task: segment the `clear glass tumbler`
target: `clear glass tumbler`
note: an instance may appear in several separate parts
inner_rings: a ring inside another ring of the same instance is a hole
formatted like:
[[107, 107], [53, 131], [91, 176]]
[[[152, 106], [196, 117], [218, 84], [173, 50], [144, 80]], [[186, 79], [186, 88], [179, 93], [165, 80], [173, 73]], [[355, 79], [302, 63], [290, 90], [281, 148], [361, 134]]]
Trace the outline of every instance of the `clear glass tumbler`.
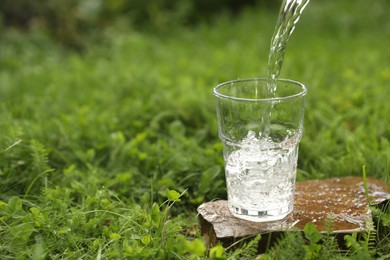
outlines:
[[218, 121], [219, 135], [224, 147], [223, 151], [225, 163], [225, 169], [229, 209], [236, 217], [257, 222], [272, 221], [282, 219], [292, 212], [293, 208], [298, 151], [299, 143], [302, 135], [304, 114], [304, 99], [307, 91], [304, 85], [295, 81], [283, 79], [278, 79], [276, 92], [271, 94], [267, 85], [268, 79], [259, 78], [235, 80], [219, 84], [214, 89]]

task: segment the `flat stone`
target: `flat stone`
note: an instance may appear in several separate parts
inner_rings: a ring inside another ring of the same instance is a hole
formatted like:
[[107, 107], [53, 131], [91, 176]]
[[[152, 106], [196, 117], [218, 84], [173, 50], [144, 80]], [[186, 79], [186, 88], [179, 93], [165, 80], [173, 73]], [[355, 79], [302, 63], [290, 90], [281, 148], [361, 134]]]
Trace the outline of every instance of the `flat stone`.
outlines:
[[368, 229], [367, 223], [372, 220], [372, 216], [369, 206], [379, 204], [390, 199], [390, 191], [388, 186], [383, 181], [373, 178], [367, 178], [367, 187], [369, 199], [366, 196], [362, 177], [346, 177], [342, 178], [334, 178], [322, 180], [310, 180], [301, 182], [297, 182], [294, 200], [294, 209], [292, 213], [283, 220], [268, 222], [252, 222], [234, 217], [230, 212], [226, 200], [218, 200], [205, 203], [198, 207], [201, 223], [201, 232], [209, 245], [214, 245], [219, 238], [236, 238], [277, 231], [286, 231], [293, 230], [302, 231], [305, 225], [310, 222], [314, 223], [319, 231], [323, 232], [344, 233], [362, 232]]

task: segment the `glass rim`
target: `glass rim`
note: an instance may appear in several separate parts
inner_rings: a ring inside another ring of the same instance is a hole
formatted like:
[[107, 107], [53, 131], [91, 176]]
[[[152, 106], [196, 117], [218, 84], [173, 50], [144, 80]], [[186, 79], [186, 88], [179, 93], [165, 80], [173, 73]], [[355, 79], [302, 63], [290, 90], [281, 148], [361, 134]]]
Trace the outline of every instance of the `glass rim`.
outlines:
[[295, 94], [282, 97], [259, 98], [244, 98], [231, 96], [222, 94], [218, 91], [220, 88], [229, 84], [238, 83], [240, 82], [261, 81], [263, 82], [269, 80], [266, 78], [245, 78], [247, 79], [242, 79], [232, 80], [220, 83], [220, 84], [213, 88], [214, 97], [215, 96], [219, 98], [227, 99], [236, 101], [259, 102], [280, 102], [280, 101], [292, 99], [300, 97], [305, 96], [307, 92], [307, 89], [305, 85], [297, 81], [288, 79], [279, 78], [277, 81], [280, 82], [285, 82], [300, 86], [302, 90]]

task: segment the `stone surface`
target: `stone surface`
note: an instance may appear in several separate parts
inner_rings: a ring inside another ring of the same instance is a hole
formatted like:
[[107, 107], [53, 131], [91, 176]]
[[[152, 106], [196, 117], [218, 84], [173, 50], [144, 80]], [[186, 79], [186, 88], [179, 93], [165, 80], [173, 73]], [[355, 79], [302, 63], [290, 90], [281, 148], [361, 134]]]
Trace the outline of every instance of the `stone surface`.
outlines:
[[368, 206], [381, 203], [390, 199], [390, 192], [388, 186], [382, 181], [372, 178], [367, 178], [367, 187], [369, 198], [368, 200], [365, 193], [362, 177], [345, 177], [343, 178], [335, 178], [323, 180], [310, 180], [296, 183], [296, 187], [294, 207], [294, 211], [284, 219], [279, 221], [259, 223], [238, 219], [231, 214], [225, 200], [218, 200], [202, 204], [197, 208], [200, 215], [202, 234], [211, 246], [217, 239], [231, 237], [235, 238], [242, 237], [274, 231], [282, 231], [295, 230], [302, 231], [306, 223], [310, 222], [314, 223], [319, 231], [329, 231], [329, 219], [331, 219], [333, 233], [347, 233], [358, 232], [366, 230], [366, 223], [372, 219], [371, 211]]

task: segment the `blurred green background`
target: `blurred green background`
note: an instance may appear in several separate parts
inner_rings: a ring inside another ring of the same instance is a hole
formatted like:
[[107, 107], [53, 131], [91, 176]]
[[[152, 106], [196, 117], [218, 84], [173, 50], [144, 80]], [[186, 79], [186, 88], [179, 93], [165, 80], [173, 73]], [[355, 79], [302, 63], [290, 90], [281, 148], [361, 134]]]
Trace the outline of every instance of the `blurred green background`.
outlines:
[[[200, 236], [196, 220], [196, 207], [206, 201], [226, 197], [221, 144], [218, 135], [212, 88], [221, 82], [239, 78], [264, 77], [267, 73], [268, 52], [281, 1], [251, 0], [207, 1], [184, 0], [180, 1], [70, 0], [1, 0], [0, 8], [0, 207], [19, 205], [13, 196], [22, 198], [24, 214], [9, 217], [1, 207], [0, 238], [0, 258], [11, 258], [17, 255], [31, 256], [36, 248], [42, 247], [41, 256], [93, 258], [99, 248], [105, 248], [103, 255], [120, 258], [132, 243], [145, 246], [144, 257], [180, 255], [177, 245], [183, 246], [185, 254], [195, 253], [182, 244], [177, 229], [185, 240]], [[302, 82], [308, 87], [303, 138], [300, 145], [297, 180], [353, 175], [361, 177], [365, 165], [368, 176], [379, 178], [390, 184], [390, 18], [390, 0], [335, 0], [321, 1], [311, 0], [288, 44], [281, 76]], [[167, 189], [185, 193], [179, 204], [169, 208], [174, 222], [150, 228], [150, 218], [167, 221], [163, 211], [167, 198]], [[390, 255], [389, 222], [375, 252]], [[34, 224], [30, 218], [40, 210], [47, 213], [42, 223]], [[171, 246], [164, 244], [163, 253], [159, 251], [164, 240], [171, 239]], [[128, 232], [141, 237], [151, 236], [142, 243]], [[161, 206], [161, 211], [152, 213], [154, 202]], [[25, 233], [16, 233], [23, 225], [29, 227]], [[113, 212], [108, 223], [104, 210]], [[103, 210], [94, 217], [87, 214], [96, 210]], [[160, 235], [168, 229], [173, 233]]]
[[[2, 103], [2, 148], [13, 147], [2, 154], [5, 193], [20, 194], [35, 180], [37, 191], [45, 178], [36, 177], [46, 169], [53, 169], [60, 174], [52, 174], [49, 180], [55, 183], [63, 181], [61, 171], [74, 164], [82, 168], [93, 166], [101, 170], [102, 178], [96, 181], [102, 183], [122, 172], [129, 172], [134, 183], [142, 183], [129, 189], [123, 188], [125, 194], [138, 199], [152, 183], [157, 183], [157, 191], [170, 187], [180, 190], [191, 189], [194, 204], [225, 195], [221, 148], [217, 133], [212, 87], [223, 81], [240, 78], [260, 77], [267, 74], [267, 55], [280, 4], [276, 1], [109, 1], [41, 1], [39, 5], [34, 1], [7, 1], [1, 1], [0, 99]], [[390, 131], [388, 116], [390, 109], [388, 102], [390, 66], [388, 1], [377, 0], [369, 4], [363, 0], [345, 1], [311, 2], [305, 11], [288, 45], [281, 77], [291, 78], [305, 83], [308, 88], [305, 128], [300, 150], [298, 179], [351, 175], [360, 175], [365, 164], [370, 175], [389, 180], [389, 144]], [[29, 172], [34, 161], [29, 152], [28, 143], [38, 141], [48, 151], [43, 168], [33, 173]], [[200, 186], [195, 180], [202, 176], [206, 182]], [[218, 180], [215, 186], [207, 186], [206, 181]], [[21, 145], [11, 145], [23, 139]]]
[[14, 26], [24, 29], [39, 27], [44, 29], [54, 37], [57, 41], [70, 47], [79, 48], [83, 47], [83, 34], [88, 33], [111, 26], [120, 20], [128, 26], [143, 30], [147, 29], [152, 30], [169, 30], [173, 26], [193, 26], [199, 23], [212, 21], [215, 17], [222, 13], [238, 14], [241, 9], [258, 5], [275, 8], [281, 4], [277, 1], [253, 0], [216, 0], [218, 1], [194, 0], [173, 1], [163, 0], [147, 0], [143, 1], [133, 0], [72, 0], [68, 1], [50, 0], [23, 0], [17, 1], [9, 0], [5, 0], [0, 3], [2, 21], [4, 26]]

